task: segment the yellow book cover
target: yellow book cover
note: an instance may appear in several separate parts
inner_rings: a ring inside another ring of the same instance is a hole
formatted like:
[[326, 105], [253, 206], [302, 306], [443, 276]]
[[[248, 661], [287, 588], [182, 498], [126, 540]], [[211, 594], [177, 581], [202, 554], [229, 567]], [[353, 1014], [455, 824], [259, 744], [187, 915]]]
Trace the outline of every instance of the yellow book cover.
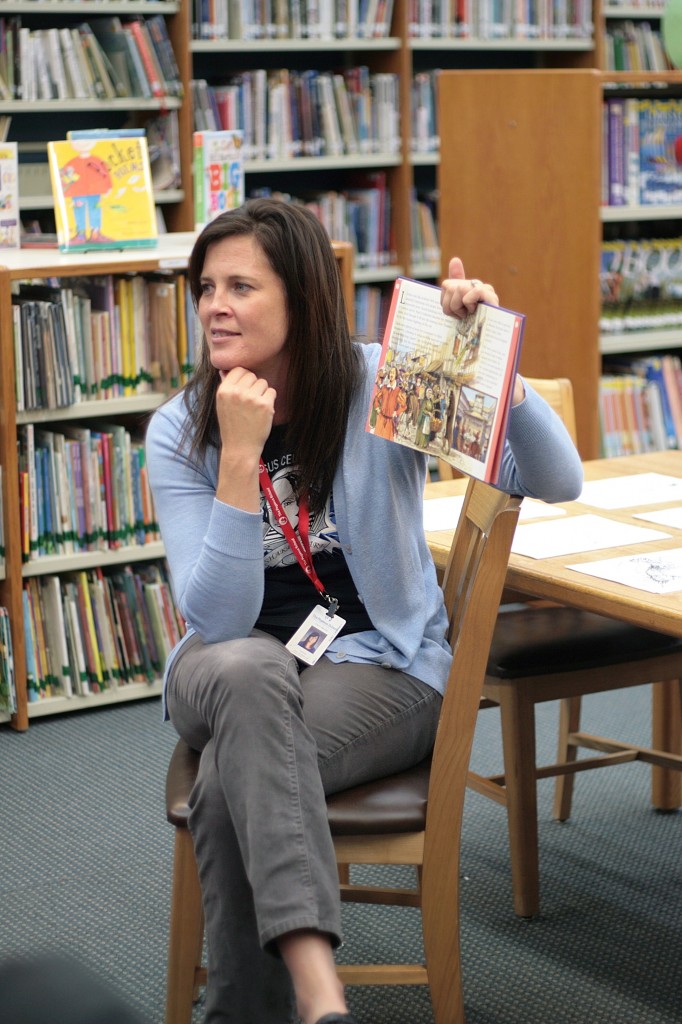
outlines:
[[89, 250], [120, 249], [157, 245], [157, 229], [147, 141], [143, 136], [117, 137], [77, 137], [48, 143], [48, 155], [59, 249], [63, 252], [84, 252]]

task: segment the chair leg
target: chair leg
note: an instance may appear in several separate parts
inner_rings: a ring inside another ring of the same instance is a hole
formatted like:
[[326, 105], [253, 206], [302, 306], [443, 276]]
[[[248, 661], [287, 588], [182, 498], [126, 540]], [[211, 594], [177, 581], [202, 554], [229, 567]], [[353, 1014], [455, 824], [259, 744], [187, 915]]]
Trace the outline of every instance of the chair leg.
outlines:
[[[682, 680], [653, 683], [652, 704], [652, 744], [654, 748], [674, 753], [682, 753]], [[653, 766], [652, 771], [652, 803], [659, 810], [676, 810], [682, 805], [682, 772]]]
[[515, 913], [524, 918], [539, 914], [539, 860], [538, 843], [534, 704], [524, 696], [519, 686], [504, 688], [500, 702], [506, 797], [512, 880]]
[[[560, 712], [557, 757], [557, 763], [574, 763], [577, 759], [578, 748], [573, 744], [569, 743], [569, 735], [579, 730], [580, 726], [582, 698], [578, 696], [571, 698], [565, 698], [560, 701]], [[558, 775], [555, 780], [553, 816], [560, 821], [565, 821], [570, 817], [575, 779], [575, 773], [570, 773], [565, 775]]]
[[422, 871], [420, 868], [422, 927], [429, 988], [435, 1024], [465, 1024], [461, 969], [459, 907], [459, 880], [460, 866], [459, 850], [442, 849], [430, 851]]
[[188, 830], [177, 827], [175, 841], [170, 928], [168, 958], [166, 1024], [189, 1024], [192, 1013], [192, 1005], [197, 994], [195, 990], [195, 971], [201, 962], [203, 939], [203, 916], [199, 881], [191, 836]]

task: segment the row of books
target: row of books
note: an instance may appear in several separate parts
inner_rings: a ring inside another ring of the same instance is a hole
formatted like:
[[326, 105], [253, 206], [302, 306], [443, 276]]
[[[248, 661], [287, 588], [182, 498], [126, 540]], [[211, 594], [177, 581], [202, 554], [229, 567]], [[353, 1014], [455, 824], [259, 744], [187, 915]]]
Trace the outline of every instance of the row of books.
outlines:
[[0, 712], [7, 714], [13, 714], [17, 709], [13, 651], [8, 611], [5, 607], [0, 607]]
[[28, 101], [76, 98], [111, 99], [118, 97], [182, 97], [182, 82], [163, 16], [122, 18], [116, 17], [98, 18], [72, 26], [33, 29], [23, 26], [19, 15], [0, 18], [0, 99], [17, 99]]
[[355, 291], [355, 335], [362, 340], [369, 342], [381, 341], [383, 330], [389, 310], [392, 291], [392, 285], [388, 288], [375, 285], [357, 285]]
[[18, 426], [19, 484], [20, 488], [22, 561], [29, 562], [51, 555], [67, 555], [81, 552], [115, 550], [128, 546], [140, 546], [160, 540], [148, 480], [143, 440], [133, 437], [122, 425], [101, 423], [86, 427], [67, 424], [56, 430], [45, 429], [31, 423]]
[[437, 226], [437, 190], [417, 194], [413, 191], [410, 201], [412, 250], [411, 255], [413, 263], [430, 262], [438, 261], [440, 257], [440, 247]]
[[437, 86], [439, 70], [435, 69], [414, 73], [411, 89], [411, 148], [413, 152], [423, 153], [438, 152], [440, 144], [437, 122]]
[[682, 361], [676, 355], [663, 355], [620, 361], [611, 365], [599, 382], [599, 402], [601, 433], [601, 452], [604, 457], [682, 448]]
[[668, 205], [682, 202], [682, 99], [608, 98], [603, 104], [603, 134], [602, 203], [613, 206], [648, 205]]
[[195, 131], [240, 129], [244, 132], [244, 159], [282, 159], [311, 156], [337, 156], [345, 154], [398, 154], [400, 150], [399, 80], [397, 74], [371, 73], [367, 66], [358, 66], [336, 73], [313, 70], [298, 71], [285, 69], [270, 70], [258, 69], [241, 73], [222, 85], [210, 86], [205, 79], [193, 80], [191, 87]]
[[396, 262], [392, 236], [391, 215], [391, 199], [385, 171], [353, 174], [351, 186], [342, 192], [331, 191], [319, 192], [299, 192], [296, 198], [287, 193], [273, 191], [267, 187], [251, 190], [250, 196], [270, 196], [292, 202], [301, 203], [311, 209], [331, 237], [339, 241], [350, 241], [355, 249], [355, 265], [360, 268], [376, 268]]
[[650, 23], [626, 20], [621, 23], [610, 24], [604, 38], [604, 56], [606, 70], [624, 71], [631, 70], [660, 72], [669, 70], [672, 66], [664, 47], [660, 32], [653, 29]]
[[600, 284], [602, 306], [600, 328], [605, 333], [619, 333], [629, 330], [657, 329], [682, 326], [682, 237], [603, 241], [601, 253]]
[[541, 39], [566, 39], [570, 38], [589, 39], [593, 33], [593, 13], [591, 0], [576, 0], [572, 4], [561, 0], [409, 0], [408, 15], [410, 36], [416, 38]]
[[62, 287], [22, 284], [13, 298], [17, 410], [56, 409], [93, 399], [124, 397], [156, 391], [165, 392], [186, 382], [194, 364], [197, 325], [185, 274], [144, 276], [103, 275], [92, 278], [81, 278]]
[[202, 0], [194, 0], [192, 12], [192, 34], [194, 39], [234, 39], [238, 40], [291, 39], [325, 40], [351, 38], [380, 38], [389, 36], [394, 0], [267, 0], [263, 3], [252, 0], [217, 0], [213, 4]]
[[133, 682], [151, 682], [161, 676], [167, 655], [184, 633], [185, 627], [174, 605], [166, 567], [162, 564], [147, 563], [134, 566], [128, 565], [106, 573], [99, 569], [32, 578], [24, 582], [23, 598], [28, 694], [30, 702], [56, 696], [85, 696]]
[[662, 12], [669, 0], [609, 0], [608, 5], [609, 8], [630, 7], [640, 9]]

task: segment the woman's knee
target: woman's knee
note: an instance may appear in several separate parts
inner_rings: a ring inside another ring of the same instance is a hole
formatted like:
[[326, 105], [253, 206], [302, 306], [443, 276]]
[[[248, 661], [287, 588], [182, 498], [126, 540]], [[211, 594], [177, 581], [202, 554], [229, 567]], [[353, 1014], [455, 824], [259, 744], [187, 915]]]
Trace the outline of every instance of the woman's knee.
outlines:
[[280, 642], [271, 637], [258, 635], [214, 644], [203, 645], [197, 654], [193, 668], [187, 664], [186, 669], [195, 674], [196, 683], [204, 692], [204, 697], [215, 706], [228, 706], [231, 713], [238, 714], [241, 709], [252, 715], [257, 715], [257, 705], [266, 706], [270, 701], [281, 702], [284, 697], [288, 702], [292, 689], [296, 698], [299, 690], [298, 673], [295, 660]]

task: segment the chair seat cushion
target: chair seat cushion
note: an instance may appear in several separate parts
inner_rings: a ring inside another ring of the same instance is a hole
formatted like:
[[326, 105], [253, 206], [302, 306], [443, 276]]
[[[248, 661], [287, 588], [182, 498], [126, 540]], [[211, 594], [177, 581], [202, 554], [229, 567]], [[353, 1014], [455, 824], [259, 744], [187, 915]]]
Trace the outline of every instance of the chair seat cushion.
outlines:
[[403, 772], [332, 795], [327, 799], [328, 817], [332, 834], [339, 835], [388, 834], [423, 831], [425, 827], [430, 765], [430, 758]]
[[189, 797], [198, 773], [200, 758], [200, 754], [192, 749], [182, 740], [178, 740], [170, 760], [166, 778], [166, 811], [168, 821], [176, 827], [187, 828], [187, 824], [189, 812]]
[[592, 613], [561, 606], [552, 606], [500, 612], [496, 623], [487, 670], [489, 675], [509, 679], [600, 667], [682, 652], [682, 639], [634, 626]]
[[[430, 759], [404, 772], [333, 795], [328, 800], [329, 821], [332, 833], [343, 835], [380, 833], [385, 834], [422, 831], [425, 825], [430, 763]], [[168, 767], [166, 782], [166, 809], [168, 821], [176, 827], [187, 828], [189, 809], [189, 796], [197, 775], [200, 755], [180, 739], [176, 745]]]

